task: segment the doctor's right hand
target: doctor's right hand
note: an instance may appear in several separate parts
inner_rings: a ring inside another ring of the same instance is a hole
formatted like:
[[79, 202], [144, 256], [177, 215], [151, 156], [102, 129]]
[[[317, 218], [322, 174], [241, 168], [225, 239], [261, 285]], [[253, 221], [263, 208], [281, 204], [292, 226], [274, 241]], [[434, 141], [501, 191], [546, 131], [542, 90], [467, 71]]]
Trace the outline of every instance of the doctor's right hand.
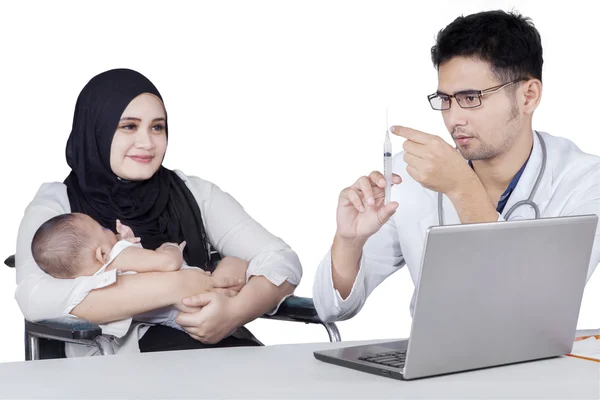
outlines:
[[[383, 174], [374, 170], [369, 176], [362, 176], [352, 185], [341, 191], [339, 198], [337, 212], [337, 229], [336, 236], [345, 241], [364, 242], [384, 225], [394, 213], [399, 205], [395, 200], [385, 204], [385, 179]], [[393, 173], [392, 184], [399, 184], [403, 181], [399, 175]]]

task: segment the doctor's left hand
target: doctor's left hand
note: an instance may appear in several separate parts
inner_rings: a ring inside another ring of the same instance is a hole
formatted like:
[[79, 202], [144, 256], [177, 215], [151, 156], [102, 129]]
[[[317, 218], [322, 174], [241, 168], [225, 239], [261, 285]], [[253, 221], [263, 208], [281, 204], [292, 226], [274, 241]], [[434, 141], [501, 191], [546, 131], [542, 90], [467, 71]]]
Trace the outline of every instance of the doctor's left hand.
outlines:
[[176, 321], [191, 337], [203, 343], [210, 344], [217, 343], [232, 333], [241, 325], [236, 316], [236, 306], [234, 298], [226, 296], [225, 294], [214, 292], [209, 292], [186, 298], [182, 301], [185, 306], [192, 307], [203, 307], [200, 311], [189, 313], [180, 312]]
[[460, 191], [477, 177], [460, 152], [438, 136], [429, 134], [409, 128], [396, 125], [391, 128], [392, 133], [407, 139], [403, 144], [405, 152], [403, 159], [407, 164], [406, 170], [409, 175], [427, 189], [446, 194]]

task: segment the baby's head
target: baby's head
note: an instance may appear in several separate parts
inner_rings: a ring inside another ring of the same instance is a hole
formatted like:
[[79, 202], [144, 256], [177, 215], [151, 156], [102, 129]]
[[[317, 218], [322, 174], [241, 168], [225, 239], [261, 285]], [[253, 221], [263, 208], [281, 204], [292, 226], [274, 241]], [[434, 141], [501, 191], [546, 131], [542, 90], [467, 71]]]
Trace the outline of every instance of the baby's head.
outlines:
[[80, 276], [91, 276], [108, 261], [109, 253], [118, 240], [116, 235], [111, 231], [104, 228], [88, 215], [79, 213], [70, 213], [54, 217], [42, 224], [35, 234], [32, 241], [32, 252], [34, 259], [41, 269], [56, 278], [74, 278]]

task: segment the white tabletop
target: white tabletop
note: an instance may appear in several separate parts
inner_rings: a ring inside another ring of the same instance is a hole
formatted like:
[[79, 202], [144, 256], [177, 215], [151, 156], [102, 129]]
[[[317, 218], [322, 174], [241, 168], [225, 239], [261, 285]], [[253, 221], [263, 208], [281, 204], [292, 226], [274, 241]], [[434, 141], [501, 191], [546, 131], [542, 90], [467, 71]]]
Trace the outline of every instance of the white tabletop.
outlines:
[[262, 347], [213, 349], [40, 361], [0, 364], [0, 398], [262, 398], [527, 398], [549, 399], [554, 398], [600, 398], [600, 363], [565, 357], [411, 381], [400, 381], [324, 363], [315, 359], [312, 352], [337, 346], [361, 344], [369, 342], [345, 342], [270, 346]]

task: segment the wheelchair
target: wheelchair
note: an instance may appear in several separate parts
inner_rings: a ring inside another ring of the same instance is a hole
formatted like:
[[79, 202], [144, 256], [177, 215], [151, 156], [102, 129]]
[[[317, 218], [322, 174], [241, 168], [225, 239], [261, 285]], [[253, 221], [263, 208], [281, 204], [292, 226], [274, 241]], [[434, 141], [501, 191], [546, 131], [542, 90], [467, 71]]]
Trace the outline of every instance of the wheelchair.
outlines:
[[[49, 359], [66, 358], [65, 349], [65, 342], [74, 343], [97, 347], [100, 354], [105, 355], [111, 354], [112, 349], [109, 345], [109, 340], [103, 336], [101, 327], [96, 324], [74, 317], [61, 317], [61, 318], [32, 322], [25, 319], [25, 361]], [[324, 327], [328, 335], [330, 342], [338, 342], [342, 339], [335, 323], [325, 322], [320, 319], [314, 306], [312, 298], [300, 297], [292, 295], [283, 302], [276, 313], [272, 315], [264, 315], [260, 318], [285, 321], [298, 322], [309, 324], [319, 324]], [[246, 328], [242, 327], [238, 330], [248, 338], [253, 340], [262, 345]], [[11, 255], [4, 262], [8, 267], [15, 268], [15, 256]], [[211, 261], [216, 263], [221, 257], [217, 254], [211, 254]]]

